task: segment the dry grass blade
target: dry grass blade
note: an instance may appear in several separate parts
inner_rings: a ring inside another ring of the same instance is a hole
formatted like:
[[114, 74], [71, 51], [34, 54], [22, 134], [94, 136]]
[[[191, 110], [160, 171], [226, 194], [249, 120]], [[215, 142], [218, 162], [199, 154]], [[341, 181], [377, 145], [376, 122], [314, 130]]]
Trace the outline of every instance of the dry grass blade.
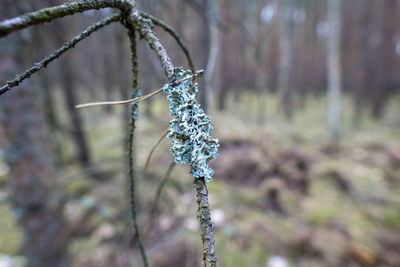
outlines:
[[75, 108], [77, 109], [82, 108], [97, 106], [108, 105], [114, 105], [127, 104], [141, 101], [146, 99], [162, 91], [162, 87], [154, 92], [151, 93], [147, 95], [132, 99], [119, 101], [113, 101], [99, 102], [95, 102], [77, 105]]
[[160, 138], [157, 142], [152, 148], [146, 160], [145, 169], [148, 167], [151, 157], [153, 153], [157, 147], [166, 136], [167, 136], [169, 129], [167, 129]]
[[[76, 109], [96, 106], [111, 105], [116, 105], [127, 104], [141, 101], [146, 99], [152, 96], [157, 94], [163, 90], [163, 88], [161, 88], [147, 95], [132, 99], [118, 101], [114, 101], [94, 102], [88, 103], [75, 106]], [[201, 71], [198, 71], [193, 75], [187, 77], [183, 79], [177, 81], [177, 85], [184, 81], [185, 81], [194, 77], [194, 82], [193, 82], [191, 87], [189, 90], [189, 92], [193, 89], [194, 85], [197, 81], [198, 77], [203, 73], [203, 70], [199, 70]]]

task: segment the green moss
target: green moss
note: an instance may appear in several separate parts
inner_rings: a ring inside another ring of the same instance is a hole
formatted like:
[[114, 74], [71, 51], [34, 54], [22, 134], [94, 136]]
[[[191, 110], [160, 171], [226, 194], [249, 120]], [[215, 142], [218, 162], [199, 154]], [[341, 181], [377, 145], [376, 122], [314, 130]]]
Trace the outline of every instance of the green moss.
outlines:
[[93, 186], [92, 182], [87, 179], [77, 179], [79, 180], [75, 180], [67, 184], [64, 189], [67, 196], [72, 197], [76, 197], [81, 196], [90, 191], [90, 190]]
[[219, 252], [220, 258], [219, 256], [219, 261], [221, 266], [234, 267], [254, 267], [253, 260], [248, 254], [238, 247], [233, 244], [230, 244], [230, 246], [226, 246], [224, 250], [220, 251]]
[[393, 207], [394, 208], [388, 209], [386, 210], [383, 215], [383, 225], [387, 228], [395, 230], [400, 230], [400, 210]]
[[244, 189], [239, 192], [238, 191], [237, 199], [238, 203], [242, 205], [250, 206], [254, 206], [259, 198], [259, 195], [253, 191], [255, 190], [253, 189]]
[[13, 255], [18, 254], [21, 244], [22, 239], [22, 235], [12, 211], [9, 206], [10, 205], [4, 204], [0, 204], [0, 212], [1, 216], [0, 217], [0, 253], [3, 254]]

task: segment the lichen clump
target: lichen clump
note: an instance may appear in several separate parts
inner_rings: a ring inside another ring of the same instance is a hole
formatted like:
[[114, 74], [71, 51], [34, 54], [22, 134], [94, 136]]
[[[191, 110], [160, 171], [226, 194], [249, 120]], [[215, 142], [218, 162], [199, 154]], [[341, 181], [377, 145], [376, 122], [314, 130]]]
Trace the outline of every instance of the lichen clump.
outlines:
[[[138, 102], [135, 102], [131, 103], [132, 108], [131, 109], [131, 117], [133, 120], [137, 120], [139, 117], [138, 106]], [[132, 94], [132, 98], [137, 98], [141, 96], [142, 94], [141, 95], [141, 90], [139, 89], [138, 88], [135, 92], [135, 94]]]
[[183, 81], [176, 85], [177, 81], [187, 78], [193, 75], [191, 71], [185, 71], [181, 69], [177, 69], [174, 76], [171, 80], [169, 84], [164, 85], [163, 90], [167, 95], [171, 116], [168, 138], [173, 144], [171, 151], [174, 156], [174, 162], [181, 164], [189, 164], [191, 167], [191, 174], [196, 178], [204, 177], [206, 182], [211, 181], [214, 171], [207, 165], [211, 159], [215, 159], [218, 155], [218, 139], [213, 139], [210, 135], [213, 128], [211, 125], [211, 118], [205, 114], [196, 99], [196, 94], [198, 90], [197, 82], [189, 92], [189, 90], [192, 86], [193, 78]]

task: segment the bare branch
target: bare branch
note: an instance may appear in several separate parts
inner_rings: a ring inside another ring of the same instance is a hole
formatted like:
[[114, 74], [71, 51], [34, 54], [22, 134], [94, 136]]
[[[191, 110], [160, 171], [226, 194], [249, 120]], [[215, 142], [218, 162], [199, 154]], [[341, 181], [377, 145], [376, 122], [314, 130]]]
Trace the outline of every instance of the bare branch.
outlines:
[[164, 47], [161, 43], [157, 36], [156, 36], [152, 30], [151, 24], [151, 20], [142, 17], [138, 10], [137, 10], [135, 5], [131, 10], [130, 16], [128, 18], [128, 23], [135, 25], [139, 33], [141, 38], [142, 38], [147, 42], [151, 49], [155, 52], [159, 59], [162, 67], [169, 81], [173, 77], [174, 73], [174, 66]]
[[147, 13], [143, 12], [141, 14], [142, 17], [150, 19], [154, 24], [162, 28], [174, 38], [183, 51], [187, 59], [190, 68], [194, 73], [195, 68], [192, 59], [188, 50], [184, 44], [180, 37], [173, 28], [172, 28], [164, 22], [153, 16]]
[[208, 198], [208, 192], [205, 180], [202, 178], [194, 178], [194, 182], [196, 189], [196, 194], [198, 206], [198, 217], [200, 221], [201, 228], [200, 232], [202, 240], [203, 246], [203, 262], [205, 267], [215, 267], [217, 259], [215, 252], [213, 230], [213, 224], [211, 220]]
[[[131, 113], [128, 138], [127, 146], [128, 144], [127, 153], [128, 174], [129, 184], [129, 192], [131, 208], [131, 214], [133, 230], [134, 236], [137, 242], [142, 259], [144, 267], [148, 267], [148, 263], [143, 242], [141, 237], [137, 220], [136, 207], [136, 200], [135, 189], [136, 185], [134, 159], [134, 132], [136, 125], [136, 118], [132, 115], [136, 112], [137, 106], [133, 105], [131, 107]], [[138, 91], [138, 65], [137, 54], [136, 37], [136, 33], [133, 27], [128, 27], [128, 33], [130, 41], [131, 52], [132, 76], [132, 96], [137, 95]]]
[[168, 79], [171, 79], [174, 73], [174, 67], [165, 49], [151, 29], [151, 20], [142, 17], [140, 13], [137, 9], [136, 4], [133, 0], [82, 0], [84, 1], [73, 2], [61, 5], [43, 9], [17, 17], [0, 22], [0, 37], [5, 36], [14, 31], [20, 30], [29, 26], [51, 21], [55, 19], [89, 10], [105, 8], [109, 7], [114, 8], [119, 8], [123, 13], [123, 15], [125, 26], [130, 26], [137, 30], [142, 38], [147, 42], [150, 47], [157, 55], [161, 63], [163, 69]]
[[91, 0], [84, 0], [82, 1], [72, 2], [57, 6], [46, 8], [20, 16], [5, 20], [0, 23], [0, 37], [3, 37], [7, 35], [12, 32], [23, 29], [29, 26], [34, 25], [41, 24], [46, 22], [50, 22], [55, 19], [63, 17], [77, 13], [80, 13], [88, 10], [105, 8], [109, 7], [114, 8], [118, 8], [123, 9], [126, 5], [127, 1], [121, 0], [99, 0], [95, 1]]
[[85, 31], [76, 36], [70, 41], [66, 43], [59, 49], [55, 51], [49, 56], [39, 62], [34, 64], [35, 65], [23, 73], [19, 75], [17, 75], [15, 79], [7, 82], [8, 83], [0, 88], [0, 95], [8, 91], [12, 88], [19, 85], [22, 81], [28, 78], [33, 74], [39, 71], [43, 68], [47, 67], [48, 64], [59, 57], [64, 53], [75, 46], [79, 42], [86, 38], [94, 32], [107, 25], [115, 21], [120, 20], [121, 16], [120, 14], [114, 14], [104, 19], [93, 25], [88, 27]]

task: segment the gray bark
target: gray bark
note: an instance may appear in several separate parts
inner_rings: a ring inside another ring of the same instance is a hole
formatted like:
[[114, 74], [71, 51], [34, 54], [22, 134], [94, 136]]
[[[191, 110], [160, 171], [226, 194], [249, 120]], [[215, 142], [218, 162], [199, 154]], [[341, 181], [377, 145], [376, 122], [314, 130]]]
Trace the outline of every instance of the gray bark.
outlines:
[[208, 0], [208, 12], [207, 12], [209, 32], [210, 37], [209, 38], [209, 53], [205, 70], [204, 80], [205, 84], [204, 93], [204, 109], [206, 113], [210, 106], [212, 93], [213, 93], [213, 89], [212, 85], [213, 75], [219, 51], [219, 43], [218, 20], [218, 5], [217, 0]]

